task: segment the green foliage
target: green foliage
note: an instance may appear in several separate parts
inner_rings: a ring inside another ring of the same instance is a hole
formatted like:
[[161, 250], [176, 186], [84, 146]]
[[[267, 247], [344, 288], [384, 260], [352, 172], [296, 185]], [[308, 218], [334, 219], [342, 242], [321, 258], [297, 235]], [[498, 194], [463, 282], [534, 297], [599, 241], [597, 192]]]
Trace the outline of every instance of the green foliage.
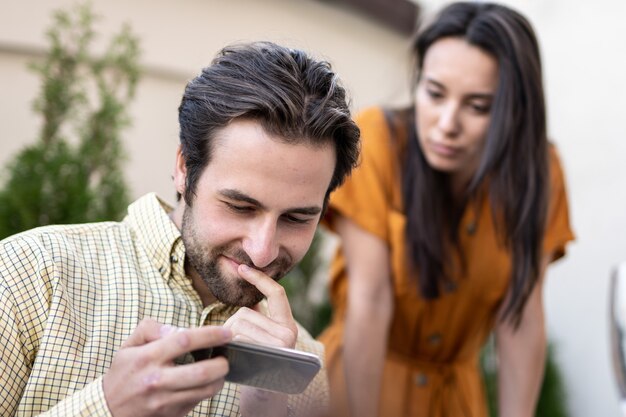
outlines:
[[130, 122], [126, 110], [134, 95], [140, 72], [138, 63], [139, 53], [138, 40], [126, 26], [112, 38], [105, 52], [97, 58], [91, 52], [96, 35], [92, 27], [96, 19], [89, 5], [80, 5], [69, 11], [55, 11], [52, 27], [47, 32], [49, 48], [43, 60], [30, 67], [41, 78], [42, 86], [32, 108], [42, 117], [42, 127], [36, 142], [19, 152], [5, 168], [0, 196], [0, 238], [41, 225], [56, 223], [72, 223], [118, 219], [123, 216], [129, 199], [121, 168], [124, 157], [121, 142], [121, 132]]
[[321, 295], [315, 296], [316, 289], [316, 283], [315, 279], [320, 271], [325, 272], [326, 261], [319, 251], [324, 243], [325, 235], [318, 227], [310, 248], [300, 263], [285, 277], [280, 281], [288, 295], [294, 316], [298, 322], [306, 328], [313, 337], [317, 337], [329, 323], [332, 315], [332, 309], [326, 291], [322, 288]]
[[[544, 379], [541, 388], [536, 411], [535, 417], [567, 417], [569, 414], [566, 407], [565, 385], [555, 360], [554, 355], [554, 345], [549, 342], [544, 373]], [[488, 401], [489, 415], [494, 417], [498, 416], [497, 409], [497, 365], [495, 349], [495, 343], [492, 336], [481, 352], [481, 363]]]
[[554, 359], [554, 346], [549, 344], [546, 364], [544, 372], [544, 377], [536, 412], [536, 417], [567, 417], [569, 414], [566, 408], [566, 402], [565, 387], [563, 379], [558, 367]]

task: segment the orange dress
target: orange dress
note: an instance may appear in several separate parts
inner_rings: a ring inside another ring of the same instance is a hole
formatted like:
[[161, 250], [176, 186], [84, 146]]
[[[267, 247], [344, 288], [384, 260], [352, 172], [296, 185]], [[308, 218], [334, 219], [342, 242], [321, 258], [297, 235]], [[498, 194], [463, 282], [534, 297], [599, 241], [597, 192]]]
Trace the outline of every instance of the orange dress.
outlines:
[[[461, 222], [460, 246], [466, 257], [466, 270], [464, 276], [452, 277], [457, 286], [436, 299], [429, 301], [422, 298], [408, 273], [404, 232], [406, 219], [403, 212], [397, 140], [393, 142], [383, 111], [377, 107], [361, 112], [357, 119], [363, 140], [361, 164], [343, 186], [331, 196], [330, 209], [341, 214], [386, 242], [390, 249], [393, 286], [394, 306], [380, 396], [380, 416], [458, 417], [486, 417], [488, 413], [479, 365], [479, 353], [495, 324], [495, 317], [507, 291], [511, 265], [510, 255], [497, 240], [488, 202], [478, 205], [468, 205]], [[325, 344], [333, 416], [347, 415], [345, 378], [343, 374], [342, 343], [348, 284], [344, 258], [339, 250], [331, 268], [330, 290], [334, 313], [332, 323], [319, 338]], [[566, 243], [572, 239], [564, 181], [556, 150], [551, 146], [550, 155], [551, 196], [544, 250], [556, 259], [564, 255]]]

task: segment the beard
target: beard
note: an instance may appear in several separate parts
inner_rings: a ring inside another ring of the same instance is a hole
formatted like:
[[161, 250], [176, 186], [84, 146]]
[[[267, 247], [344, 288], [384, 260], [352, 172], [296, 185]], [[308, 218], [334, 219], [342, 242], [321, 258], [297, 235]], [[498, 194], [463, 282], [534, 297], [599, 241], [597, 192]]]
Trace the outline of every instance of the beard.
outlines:
[[[219, 266], [219, 256], [226, 256], [241, 264], [245, 264], [257, 270], [247, 253], [235, 243], [212, 247], [201, 242], [198, 236], [194, 216], [191, 209], [188, 205], [184, 210], [183, 214], [181, 235], [186, 251], [186, 260], [189, 264], [199, 275], [215, 298], [226, 305], [245, 307], [251, 307], [259, 303], [265, 296], [254, 286], [239, 276], [228, 276]], [[291, 258], [286, 254], [279, 253], [278, 257], [261, 271], [278, 281], [289, 272], [293, 265]]]

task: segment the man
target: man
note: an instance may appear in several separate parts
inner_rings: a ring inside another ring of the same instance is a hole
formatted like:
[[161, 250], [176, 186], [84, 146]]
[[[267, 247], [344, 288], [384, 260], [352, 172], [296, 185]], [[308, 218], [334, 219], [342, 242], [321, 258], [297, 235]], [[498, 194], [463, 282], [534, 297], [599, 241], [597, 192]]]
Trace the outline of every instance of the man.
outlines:
[[229, 366], [223, 358], [193, 362], [188, 352], [237, 340], [322, 353], [320, 345], [295, 323], [283, 288], [276, 282], [305, 255], [330, 194], [349, 173], [357, 161], [359, 130], [350, 118], [344, 91], [328, 64], [315, 61], [303, 53], [266, 42], [225, 48], [207, 69], [187, 85], [179, 110], [180, 144], [176, 156], [174, 183], [180, 200], [173, 210], [151, 193], [132, 204], [124, 221], [82, 225], [42, 227], [0, 241], [0, 416], [20, 415], [183, 416], [267, 416], [304, 415], [327, 400], [325, 373], [321, 372], [302, 395], [289, 396], [223, 382]]

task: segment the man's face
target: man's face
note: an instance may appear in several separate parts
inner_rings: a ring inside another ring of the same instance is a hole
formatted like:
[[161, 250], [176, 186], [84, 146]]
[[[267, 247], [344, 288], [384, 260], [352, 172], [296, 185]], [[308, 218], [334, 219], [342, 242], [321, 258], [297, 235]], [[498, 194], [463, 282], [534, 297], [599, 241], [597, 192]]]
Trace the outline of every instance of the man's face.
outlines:
[[259, 302], [264, 295], [238, 275], [237, 269], [240, 264], [246, 264], [262, 271], [275, 280], [282, 278], [304, 255], [309, 247], [321, 214], [323, 203], [335, 166], [335, 151], [331, 144], [316, 148], [306, 144], [285, 144], [268, 135], [258, 122], [248, 120], [236, 120], [216, 134], [211, 159], [198, 181], [195, 198], [190, 206], [184, 204], [181, 231], [187, 254], [187, 267], [200, 276], [214, 297], [228, 305], [251, 306]]

